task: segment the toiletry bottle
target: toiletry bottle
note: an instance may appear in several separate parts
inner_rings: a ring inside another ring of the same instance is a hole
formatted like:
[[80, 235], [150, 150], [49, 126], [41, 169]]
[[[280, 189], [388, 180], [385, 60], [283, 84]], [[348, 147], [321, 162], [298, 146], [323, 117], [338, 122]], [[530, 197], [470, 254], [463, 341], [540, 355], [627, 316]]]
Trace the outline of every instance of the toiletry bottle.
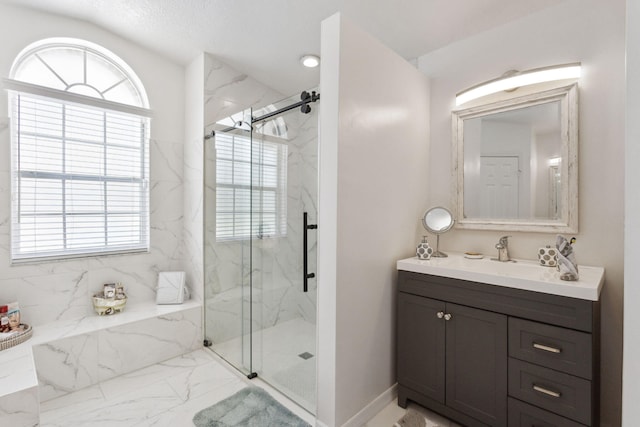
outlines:
[[416, 251], [416, 254], [419, 259], [427, 260], [431, 258], [433, 252], [433, 248], [431, 247], [427, 241], [427, 236], [423, 236], [423, 238], [422, 242], [418, 244]]
[[20, 315], [19, 302], [14, 302], [7, 305], [8, 309], [7, 313], [9, 322], [9, 326], [10, 330], [19, 330], [21, 324]]
[[10, 328], [9, 326], [8, 307], [7, 305], [4, 305], [0, 306], [0, 332], [8, 332]]

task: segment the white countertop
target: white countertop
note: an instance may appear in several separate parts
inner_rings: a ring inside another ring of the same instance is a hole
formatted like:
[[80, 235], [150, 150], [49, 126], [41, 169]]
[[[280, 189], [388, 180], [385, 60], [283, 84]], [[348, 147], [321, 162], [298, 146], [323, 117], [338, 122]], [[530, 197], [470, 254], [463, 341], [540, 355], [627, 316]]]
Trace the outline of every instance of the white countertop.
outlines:
[[415, 257], [397, 261], [397, 269], [406, 271], [433, 275], [483, 283], [506, 287], [594, 301], [598, 301], [604, 282], [604, 268], [579, 265], [579, 281], [564, 281], [559, 279], [560, 275], [556, 268], [540, 266], [537, 261], [521, 260], [514, 262], [502, 262], [494, 261], [487, 257], [480, 259], [466, 259], [463, 254], [448, 252], [448, 258], [432, 258], [428, 260], [421, 260]]

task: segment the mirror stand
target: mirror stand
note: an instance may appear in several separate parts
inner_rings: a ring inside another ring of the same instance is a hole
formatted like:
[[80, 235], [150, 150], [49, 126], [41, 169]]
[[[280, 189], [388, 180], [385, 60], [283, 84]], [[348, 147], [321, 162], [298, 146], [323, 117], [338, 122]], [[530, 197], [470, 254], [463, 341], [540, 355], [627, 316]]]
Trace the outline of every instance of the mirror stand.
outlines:
[[424, 215], [422, 220], [424, 228], [431, 233], [436, 235], [436, 251], [430, 256], [440, 258], [449, 257], [446, 253], [439, 251], [439, 242], [440, 234], [447, 232], [452, 228], [455, 222], [451, 213], [449, 210], [443, 207], [435, 207], [428, 210]]
[[435, 252], [430, 256], [435, 257], [443, 257], [441, 258], [448, 257], [448, 256], [446, 253], [439, 251], [439, 242], [440, 234], [436, 234], [436, 248]]

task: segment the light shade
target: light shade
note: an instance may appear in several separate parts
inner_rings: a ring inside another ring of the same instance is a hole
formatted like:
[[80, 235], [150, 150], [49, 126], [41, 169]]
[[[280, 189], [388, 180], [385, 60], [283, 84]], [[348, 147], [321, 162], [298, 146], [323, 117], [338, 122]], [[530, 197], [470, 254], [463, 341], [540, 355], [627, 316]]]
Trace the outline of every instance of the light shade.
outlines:
[[520, 87], [540, 83], [580, 77], [581, 67], [581, 63], [574, 63], [541, 68], [520, 72], [504, 77], [492, 80], [472, 87], [461, 92], [456, 95], [456, 105], [458, 106], [475, 99], [502, 91], [508, 91]]
[[305, 55], [300, 58], [301, 63], [306, 67], [310, 68], [314, 68], [318, 66], [320, 62], [320, 58], [316, 55]]

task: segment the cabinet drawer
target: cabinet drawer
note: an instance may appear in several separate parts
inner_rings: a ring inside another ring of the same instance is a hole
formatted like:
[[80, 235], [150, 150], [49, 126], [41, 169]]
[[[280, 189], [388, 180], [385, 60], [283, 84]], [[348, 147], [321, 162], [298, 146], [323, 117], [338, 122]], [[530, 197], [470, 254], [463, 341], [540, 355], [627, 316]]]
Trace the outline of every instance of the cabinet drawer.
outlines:
[[590, 425], [592, 420], [591, 389], [591, 382], [587, 380], [511, 358], [508, 363], [508, 385], [509, 395], [523, 401], [548, 410], [584, 424]]
[[581, 377], [587, 379], [592, 379], [592, 338], [591, 334], [529, 321], [511, 317], [509, 321], [509, 356]]
[[583, 427], [585, 426], [568, 419], [520, 401], [512, 398], [508, 398], [508, 423], [509, 427]]

